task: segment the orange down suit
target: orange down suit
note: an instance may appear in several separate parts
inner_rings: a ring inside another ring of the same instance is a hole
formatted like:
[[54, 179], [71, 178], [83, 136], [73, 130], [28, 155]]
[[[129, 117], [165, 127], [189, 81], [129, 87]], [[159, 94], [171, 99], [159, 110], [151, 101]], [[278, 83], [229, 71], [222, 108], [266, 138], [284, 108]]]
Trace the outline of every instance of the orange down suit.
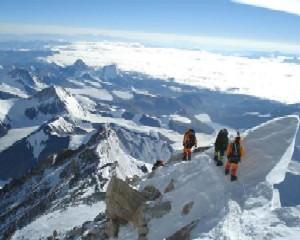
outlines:
[[[226, 170], [231, 171], [231, 175], [237, 177], [238, 165], [238, 164], [243, 156], [245, 155], [245, 151], [243, 147], [240, 142], [237, 143], [235, 142], [231, 143], [230, 143], [227, 148], [227, 155], [228, 159], [226, 163], [225, 168]], [[235, 151], [238, 151], [239, 153], [239, 157], [233, 157]], [[234, 148], [239, 147], [239, 149], [236, 149]]]

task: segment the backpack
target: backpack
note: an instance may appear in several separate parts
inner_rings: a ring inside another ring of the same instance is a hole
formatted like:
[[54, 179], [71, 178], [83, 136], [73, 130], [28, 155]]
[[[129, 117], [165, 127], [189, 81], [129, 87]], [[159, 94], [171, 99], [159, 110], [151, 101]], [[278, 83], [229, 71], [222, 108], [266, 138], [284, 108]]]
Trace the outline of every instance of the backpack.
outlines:
[[241, 153], [240, 144], [235, 142], [231, 143], [232, 150], [230, 156], [229, 156], [231, 161], [238, 162], [240, 161], [241, 157]]
[[196, 139], [195, 132], [192, 128], [188, 134], [187, 144], [186, 142], [187, 147], [191, 147], [190, 148], [194, 146], [196, 142]]
[[215, 147], [217, 151], [223, 150], [224, 151], [226, 150], [228, 143], [228, 133], [226, 129], [221, 129], [223, 130], [220, 130], [217, 136], [215, 143]]

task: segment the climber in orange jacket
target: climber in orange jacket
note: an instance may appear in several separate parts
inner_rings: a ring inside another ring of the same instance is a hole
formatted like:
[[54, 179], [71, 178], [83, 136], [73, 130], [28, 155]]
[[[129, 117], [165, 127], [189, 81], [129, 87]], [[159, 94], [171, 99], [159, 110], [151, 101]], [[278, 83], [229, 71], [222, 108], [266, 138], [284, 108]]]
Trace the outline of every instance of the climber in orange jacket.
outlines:
[[228, 159], [225, 166], [225, 175], [228, 175], [230, 171], [231, 175], [231, 181], [233, 181], [237, 180], [237, 177], [238, 165], [241, 160], [241, 158], [245, 155], [245, 151], [244, 148], [241, 143], [241, 138], [239, 134], [238, 132], [238, 135], [233, 142], [228, 145], [227, 152], [227, 157]]
[[184, 151], [183, 149], [183, 160], [191, 160], [191, 158], [192, 150], [191, 150], [193, 146], [196, 147], [197, 147], [197, 141], [196, 137], [195, 132], [193, 129], [189, 129], [185, 132], [183, 142]]

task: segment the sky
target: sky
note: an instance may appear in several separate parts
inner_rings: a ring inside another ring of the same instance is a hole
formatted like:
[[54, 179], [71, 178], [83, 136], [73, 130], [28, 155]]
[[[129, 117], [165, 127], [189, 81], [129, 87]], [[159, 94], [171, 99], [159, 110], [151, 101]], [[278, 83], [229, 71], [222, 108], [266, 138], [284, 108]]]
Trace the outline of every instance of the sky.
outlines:
[[154, 41], [158, 39], [167, 42], [172, 39], [181, 41], [216, 42], [216, 44], [228, 41], [234, 42], [238, 45], [249, 45], [249, 42], [261, 43], [261, 47], [274, 44], [285, 46], [289, 45], [291, 49], [300, 47], [300, 0], [150, 0], [41, 0], [0, 0], [0, 34], [40, 34], [85, 34], [89, 35], [96, 34], [101, 34], [116, 37], [126, 37]]

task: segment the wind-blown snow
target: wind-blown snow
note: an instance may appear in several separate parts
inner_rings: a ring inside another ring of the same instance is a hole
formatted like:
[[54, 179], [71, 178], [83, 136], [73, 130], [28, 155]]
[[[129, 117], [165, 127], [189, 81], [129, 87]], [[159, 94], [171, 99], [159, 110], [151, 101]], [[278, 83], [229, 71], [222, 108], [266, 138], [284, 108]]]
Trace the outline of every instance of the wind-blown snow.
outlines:
[[47, 58], [48, 61], [55, 62], [61, 64], [70, 64], [79, 58], [84, 60], [87, 64], [95, 66], [102, 66], [113, 63], [116, 63], [121, 70], [142, 72], [153, 76], [165, 78], [167, 80], [172, 77], [178, 82], [207, 88], [217, 90], [248, 94], [264, 98], [290, 103], [295, 103], [300, 102], [299, 89], [300, 67], [295, 63], [286, 63], [279, 57], [264, 57], [253, 59], [245, 57], [233, 56], [226, 56], [219, 54], [202, 51], [178, 49], [172, 48], [158, 48], [122, 43], [96, 42], [78, 42], [71, 45], [67, 48], [63, 47], [57, 47], [54, 49], [60, 52]]
[[64, 210], [57, 211], [46, 214], [34, 221], [32, 223], [18, 231], [13, 235], [12, 240], [35, 240], [46, 239], [45, 235], [50, 237], [55, 229], [59, 234], [62, 234], [73, 228], [75, 226], [81, 226], [84, 222], [92, 220], [96, 217], [99, 212], [105, 210], [105, 202], [99, 202], [92, 205], [86, 205], [82, 204], [77, 206], [69, 207]]

